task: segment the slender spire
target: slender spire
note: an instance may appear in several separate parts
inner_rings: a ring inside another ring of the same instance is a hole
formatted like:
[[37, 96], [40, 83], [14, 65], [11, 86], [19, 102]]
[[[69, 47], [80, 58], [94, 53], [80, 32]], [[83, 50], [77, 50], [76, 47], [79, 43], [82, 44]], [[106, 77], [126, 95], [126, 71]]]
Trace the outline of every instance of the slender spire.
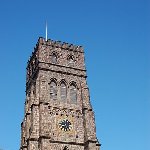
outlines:
[[47, 20], [46, 23], [46, 42], [48, 40], [47, 29]]

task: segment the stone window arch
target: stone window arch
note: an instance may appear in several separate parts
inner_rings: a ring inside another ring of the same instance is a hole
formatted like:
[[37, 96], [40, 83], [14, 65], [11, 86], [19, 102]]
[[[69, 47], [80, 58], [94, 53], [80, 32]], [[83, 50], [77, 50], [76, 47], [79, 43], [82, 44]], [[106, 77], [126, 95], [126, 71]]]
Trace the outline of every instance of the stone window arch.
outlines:
[[68, 66], [73, 67], [74, 65], [74, 56], [73, 55], [69, 55], [67, 61], [68, 59]]
[[67, 89], [66, 82], [64, 81], [62, 81], [60, 85], [60, 97], [62, 101], [65, 101], [67, 97]]
[[77, 101], [77, 87], [75, 83], [74, 82], [70, 84], [70, 101], [71, 103], [75, 103], [76, 105]]
[[58, 63], [57, 62], [57, 55], [54, 51], [51, 55], [51, 62], [54, 64]]
[[66, 146], [62, 149], [64, 150], [68, 150], [70, 149]]
[[57, 99], [57, 84], [55, 80], [51, 80], [50, 85], [50, 99], [55, 100]]

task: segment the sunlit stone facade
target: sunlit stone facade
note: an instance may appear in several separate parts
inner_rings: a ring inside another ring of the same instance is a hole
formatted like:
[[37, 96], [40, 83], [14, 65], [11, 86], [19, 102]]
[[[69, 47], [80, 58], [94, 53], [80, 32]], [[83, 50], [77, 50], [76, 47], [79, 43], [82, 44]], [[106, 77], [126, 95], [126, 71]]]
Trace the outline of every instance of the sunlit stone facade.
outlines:
[[23, 121], [21, 124], [21, 145], [20, 150], [100, 150], [100, 145], [96, 137], [95, 121], [94, 117], [94, 113], [90, 103], [89, 91], [86, 79], [86, 72], [84, 60], [84, 52], [82, 46], [75, 46], [71, 44], [66, 43], [62, 43], [58, 41], [48, 40], [47, 41], [43, 38], [39, 38], [39, 39], [29, 60], [27, 64], [26, 83], [26, 89], [25, 112]]

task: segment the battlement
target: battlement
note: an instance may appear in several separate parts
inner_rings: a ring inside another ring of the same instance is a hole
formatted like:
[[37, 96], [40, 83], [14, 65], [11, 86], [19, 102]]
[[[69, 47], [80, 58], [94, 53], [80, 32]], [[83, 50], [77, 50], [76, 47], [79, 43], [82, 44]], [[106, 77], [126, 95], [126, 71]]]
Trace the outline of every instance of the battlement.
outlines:
[[40, 37], [38, 41], [38, 44], [46, 45], [55, 47], [69, 50], [74, 51], [78, 51], [83, 52], [83, 47], [78, 45], [69, 44], [69, 43], [58, 41], [56, 41], [49, 39], [46, 41], [45, 38]]

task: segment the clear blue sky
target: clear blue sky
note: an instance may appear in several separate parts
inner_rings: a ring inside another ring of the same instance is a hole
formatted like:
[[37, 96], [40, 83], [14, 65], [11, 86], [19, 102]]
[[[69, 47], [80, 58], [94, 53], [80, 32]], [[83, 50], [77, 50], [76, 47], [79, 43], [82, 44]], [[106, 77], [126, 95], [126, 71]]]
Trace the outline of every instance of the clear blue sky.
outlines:
[[83, 45], [85, 49], [86, 65], [88, 76], [88, 83], [90, 90], [91, 100], [96, 117], [97, 135], [102, 144], [101, 150], [150, 150], [150, 60], [150, 1], [146, 0], [71, 0], [1, 0], [0, 3], [0, 65], [0, 89], [1, 93], [0, 100], [0, 148], [4, 150], [15, 150], [19, 149], [20, 141], [20, 124], [23, 118], [24, 114], [25, 86], [25, 73], [26, 63], [37, 41], [39, 36], [45, 36], [45, 19], [48, 23], [48, 32], [49, 38], [79, 45]]

